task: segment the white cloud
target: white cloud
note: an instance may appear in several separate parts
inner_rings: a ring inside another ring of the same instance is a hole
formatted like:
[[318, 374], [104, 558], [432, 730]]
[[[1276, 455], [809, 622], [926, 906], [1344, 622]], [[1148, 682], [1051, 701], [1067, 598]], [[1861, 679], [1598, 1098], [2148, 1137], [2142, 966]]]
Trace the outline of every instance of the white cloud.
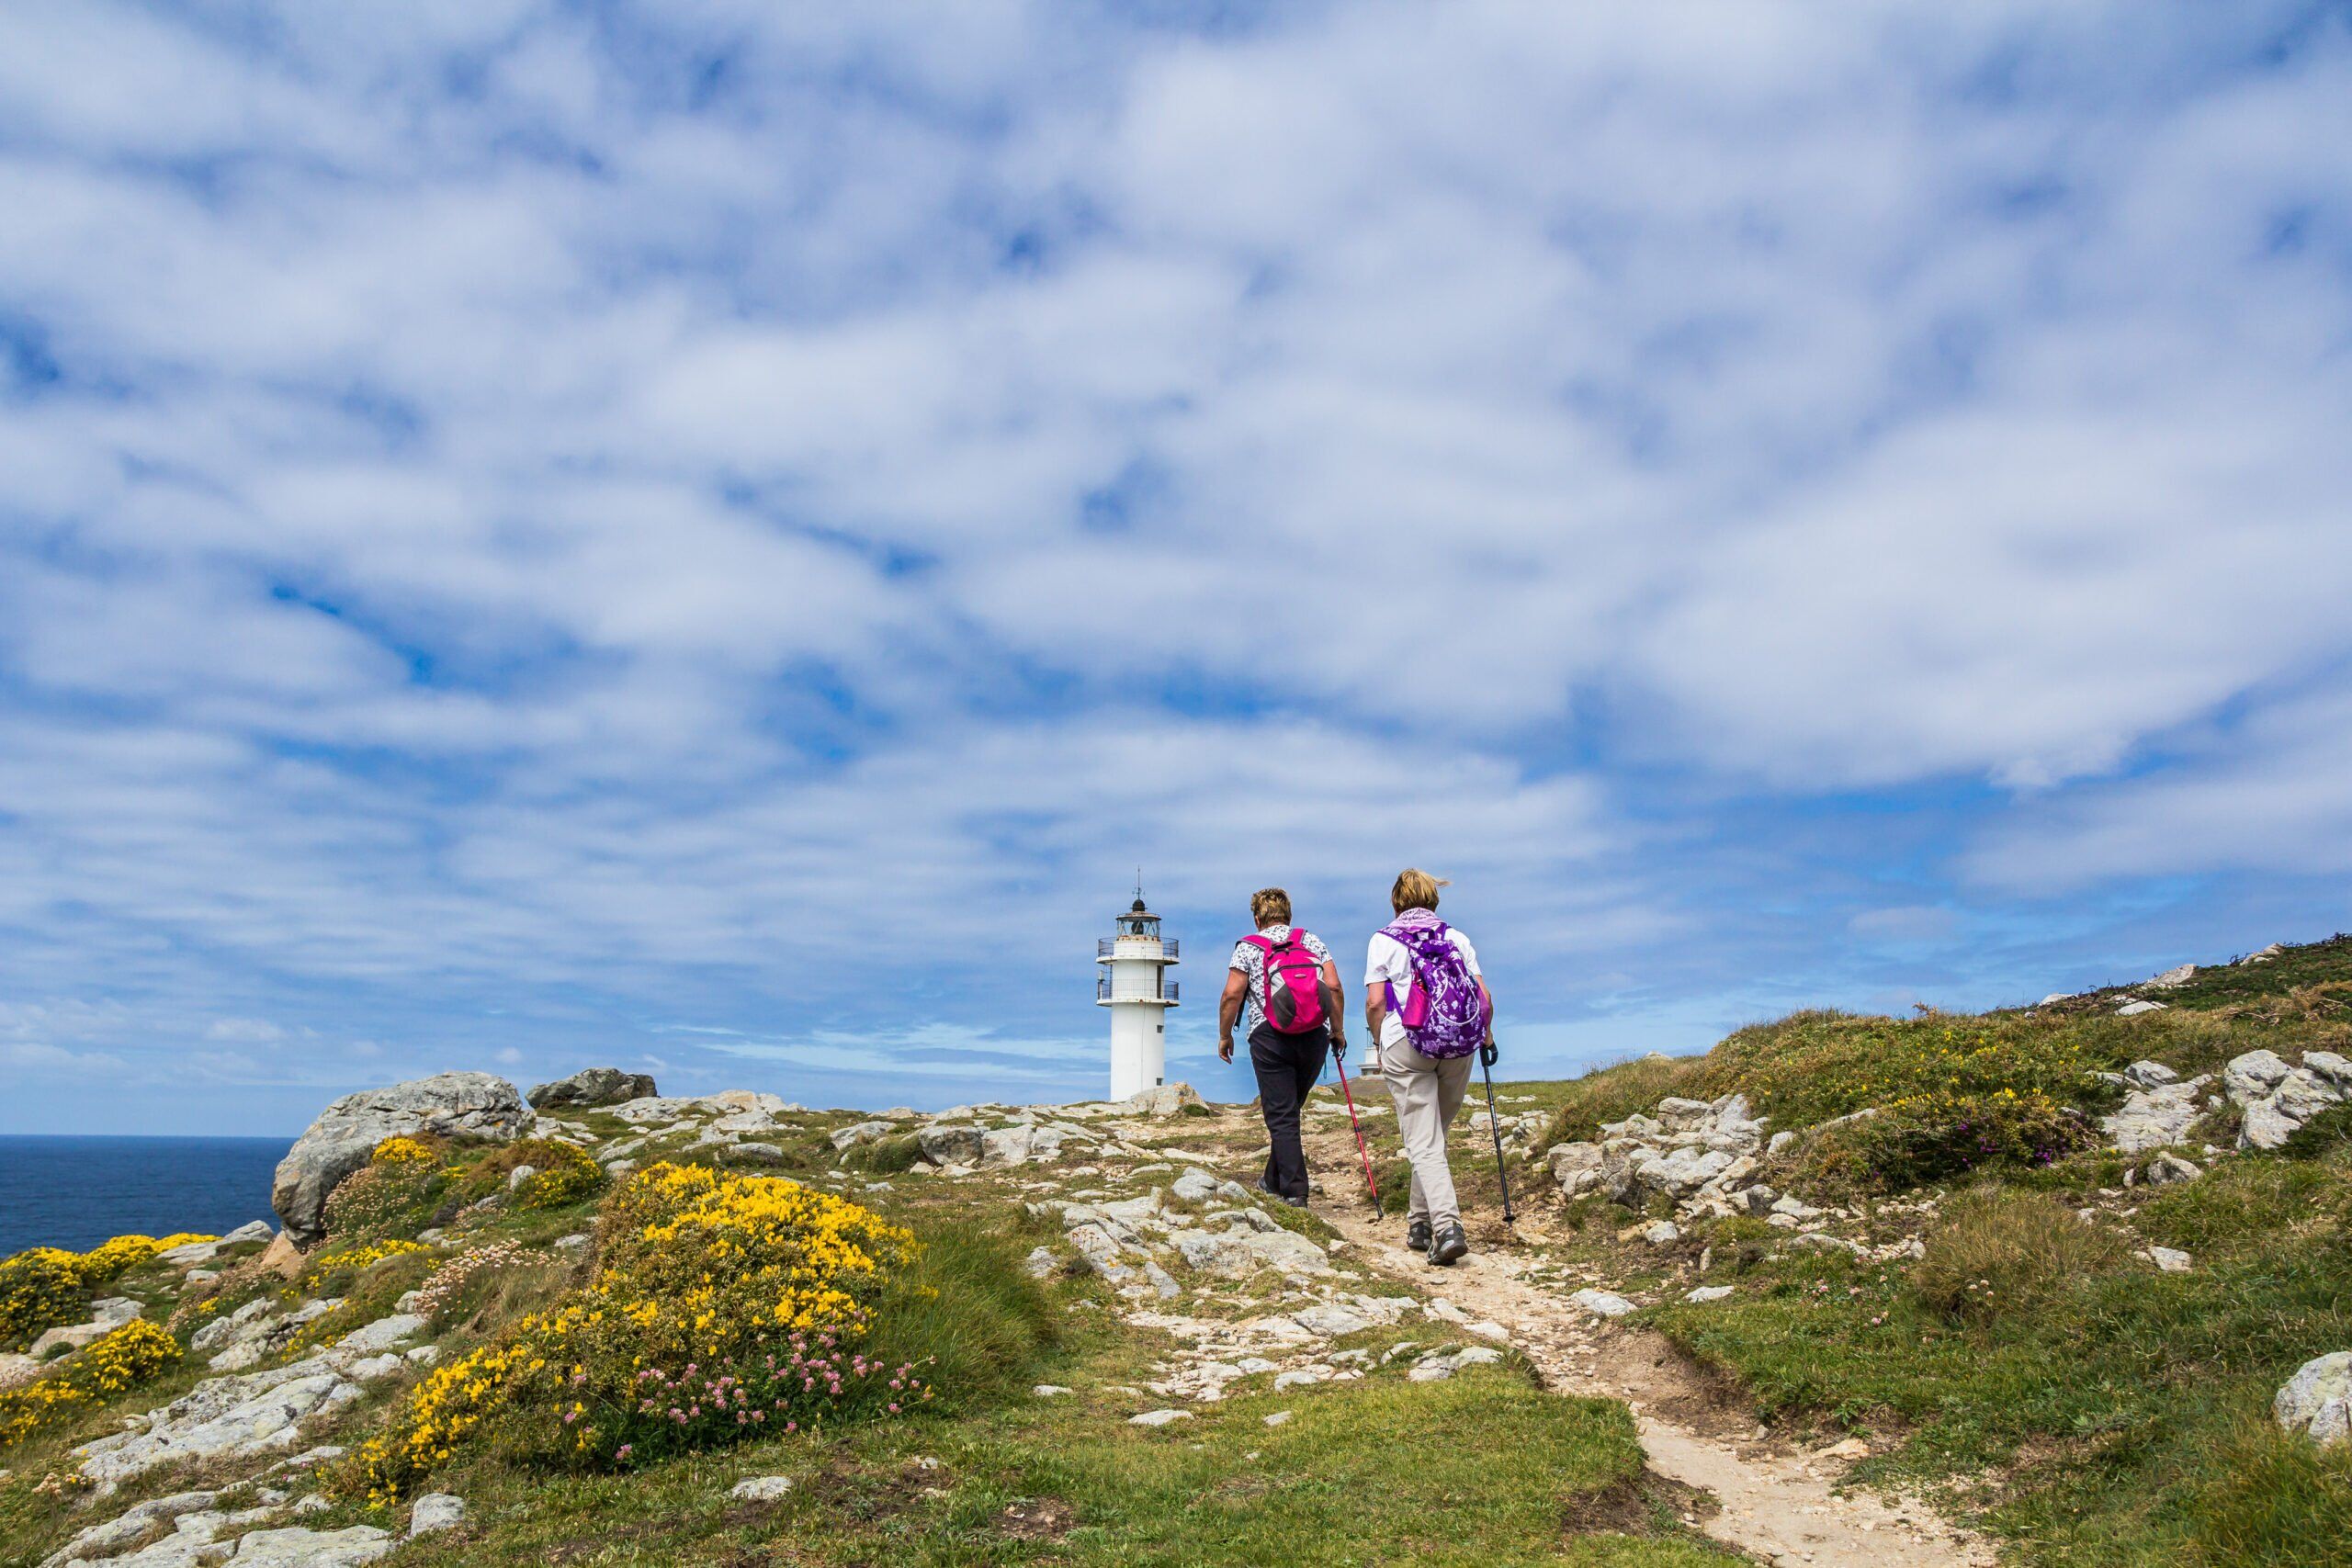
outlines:
[[101, 5], [0, 20], [0, 920], [13, 938], [0, 975], [31, 1006], [132, 997], [158, 1056], [266, 1015], [305, 1043], [373, 1034], [390, 1071], [543, 1026], [517, 1054], [544, 1064], [582, 985], [650, 1019], [716, 992], [706, 1026], [793, 1041], [866, 1026], [839, 961], [887, 931], [940, 942], [892, 1011], [1057, 1039], [1059, 965], [1136, 862], [1197, 931], [1276, 877], [1342, 928], [1369, 921], [1398, 863], [1436, 863], [1537, 1005], [1662, 993], [1768, 944], [1744, 903], [1870, 942], [1926, 941], [1918, 917], [1853, 888], [1892, 848], [1862, 824], [1825, 868], [1781, 845], [1840, 792], [1982, 792], [1951, 826], [1984, 896], [2167, 868], [2289, 874], [2335, 863], [2323, 719], [2347, 658], [2346, 423], [2352, 41], [2326, 20], [2274, 60], [2282, 13], [2257, 6], [2150, 23], [2138, 8], [1724, 5], [1657, 8], [1301, 6], [1202, 32], [1019, 3], [905, 17], [715, 4], [577, 17], [527, 6], [264, 11], [250, 27]]

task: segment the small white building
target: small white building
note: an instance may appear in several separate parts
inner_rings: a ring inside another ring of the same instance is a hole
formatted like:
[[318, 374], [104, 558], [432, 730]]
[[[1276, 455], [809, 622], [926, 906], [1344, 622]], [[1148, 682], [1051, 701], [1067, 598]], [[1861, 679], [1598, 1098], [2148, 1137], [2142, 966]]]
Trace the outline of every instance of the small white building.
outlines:
[[1179, 985], [1165, 975], [1178, 962], [1179, 943], [1160, 936], [1160, 918], [1148, 912], [1139, 890], [1131, 908], [1116, 919], [1114, 937], [1098, 940], [1097, 1004], [1111, 1010], [1111, 1100], [1125, 1100], [1163, 1084], [1166, 1010], [1179, 1005]]

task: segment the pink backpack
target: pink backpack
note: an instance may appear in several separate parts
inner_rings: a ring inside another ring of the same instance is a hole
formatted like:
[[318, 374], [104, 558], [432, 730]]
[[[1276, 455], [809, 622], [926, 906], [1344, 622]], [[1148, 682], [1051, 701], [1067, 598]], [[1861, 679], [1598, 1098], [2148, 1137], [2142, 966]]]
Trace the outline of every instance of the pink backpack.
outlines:
[[1242, 940], [1260, 948], [1265, 956], [1262, 976], [1263, 992], [1260, 999], [1262, 1014], [1278, 1032], [1295, 1034], [1308, 1032], [1329, 1021], [1321, 985], [1320, 965], [1305, 944], [1306, 933], [1294, 926], [1281, 942], [1260, 933]]

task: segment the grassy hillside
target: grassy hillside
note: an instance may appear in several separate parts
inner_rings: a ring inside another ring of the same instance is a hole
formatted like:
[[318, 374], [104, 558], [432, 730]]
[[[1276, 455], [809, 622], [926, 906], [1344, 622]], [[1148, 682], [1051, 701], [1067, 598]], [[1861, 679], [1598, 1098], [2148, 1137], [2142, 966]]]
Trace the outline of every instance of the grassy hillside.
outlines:
[[[2352, 1345], [2352, 1108], [2328, 1111], [2278, 1153], [2231, 1152], [2235, 1124], [2227, 1108], [2207, 1114], [2183, 1142], [2206, 1174], [2159, 1191], [2136, 1184], [2145, 1161], [2104, 1150], [2093, 1120], [2123, 1092], [2098, 1076], [2145, 1057], [2194, 1075], [2247, 1051], [2352, 1050], [2352, 939], [2339, 937], [2258, 964], [2206, 971], [2161, 997], [2165, 1010], [2118, 1018], [2121, 987], [2030, 1010], [1894, 1020], [1813, 1012], [1738, 1032], [1704, 1057], [1634, 1061], [1565, 1086], [1553, 1140], [1585, 1138], [1668, 1095], [1747, 1094], [1774, 1127], [1796, 1128], [1871, 1108], [1880, 1114], [1807, 1140], [1773, 1169], [1773, 1182], [1821, 1201], [1843, 1198], [1864, 1242], [1920, 1238], [1924, 1258], [1867, 1261], [1838, 1251], [1786, 1251], [1781, 1234], [1747, 1216], [1691, 1225], [1665, 1251], [1615, 1235], [1624, 1211], [1580, 1200], [1558, 1263], [1654, 1285], [1666, 1299], [1642, 1317], [1738, 1386], [1762, 1417], [1865, 1431], [1881, 1450], [1861, 1473], [1938, 1484], [2012, 1539], [2019, 1560], [2043, 1563], [2352, 1563], [2352, 1450], [2315, 1451], [2268, 1420], [2273, 1393], [2307, 1359]], [[2157, 1272], [2141, 1254], [2151, 1246], [2179, 1248], [2195, 1260], [2186, 1273]], [[1702, 1304], [1679, 1299], [1701, 1277], [1735, 1293]]]
[[[1149, 1201], [1209, 1133], [1187, 1117], [1104, 1131], [1087, 1162], [910, 1177], [911, 1136], [894, 1133], [837, 1153], [831, 1137], [856, 1115], [796, 1112], [760, 1134], [763, 1175], [716, 1168], [698, 1126], [651, 1135], [634, 1173], [609, 1179], [594, 1162], [545, 1138], [497, 1147], [394, 1139], [329, 1204], [330, 1239], [287, 1277], [243, 1250], [209, 1281], [142, 1259], [106, 1284], [145, 1302], [170, 1359], [0, 1443], [0, 1563], [28, 1568], [89, 1524], [193, 1486], [220, 1489], [216, 1509], [279, 1508], [268, 1525], [402, 1529], [418, 1495], [450, 1492], [466, 1500], [463, 1524], [400, 1546], [389, 1563], [729, 1564], [799, 1563], [1560, 1563], [1693, 1568], [1732, 1560], [1695, 1540], [1679, 1517], [1691, 1504], [1654, 1485], [1622, 1404], [1544, 1395], [1510, 1358], [1427, 1382], [1408, 1378], [1423, 1357], [1476, 1345], [1446, 1322], [1350, 1329], [1319, 1348], [1346, 1377], [1277, 1390], [1275, 1369], [1232, 1373], [1223, 1397], [1159, 1429], [1131, 1424], [1185, 1348], [1067, 1253], [1041, 1279], [1030, 1258], [1064, 1236], [1023, 1201], [1071, 1190]], [[306, 1422], [296, 1448], [326, 1441], [349, 1452], [286, 1474], [266, 1456], [162, 1466], [104, 1498], [78, 1474], [74, 1446], [198, 1387], [210, 1374], [192, 1343], [209, 1323], [340, 1301], [267, 1349], [258, 1367], [286, 1366], [398, 1311], [424, 1314], [435, 1362], [371, 1383], [357, 1404]], [[1269, 1270], [1237, 1281], [1189, 1276], [1159, 1308], [1212, 1326], [1294, 1309], [1363, 1281], [1345, 1272], [1311, 1292]], [[773, 1321], [777, 1295], [824, 1322], [823, 1292], [839, 1289], [865, 1318], [808, 1391], [760, 1371], [787, 1340]], [[592, 1111], [574, 1123], [605, 1144], [645, 1139], [644, 1131]], [[1329, 1239], [1314, 1216], [1277, 1208], [1263, 1223]], [[739, 1479], [789, 1479], [779, 1498], [734, 1497]], [[171, 1537], [166, 1518], [130, 1538], [132, 1548]], [[86, 1292], [42, 1310], [75, 1318]], [[232, 1511], [222, 1541], [255, 1523]], [[885, 1371], [861, 1380], [850, 1353]]]

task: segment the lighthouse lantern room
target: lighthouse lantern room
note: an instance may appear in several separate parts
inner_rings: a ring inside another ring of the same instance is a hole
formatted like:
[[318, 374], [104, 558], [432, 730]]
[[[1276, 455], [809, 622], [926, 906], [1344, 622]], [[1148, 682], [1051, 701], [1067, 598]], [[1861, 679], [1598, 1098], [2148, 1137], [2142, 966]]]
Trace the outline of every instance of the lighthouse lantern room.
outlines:
[[1111, 1011], [1111, 1100], [1125, 1100], [1162, 1085], [1164, 1078], [1166, 1010], [1179, 1004], [1179, 985], [1165, 975], [1178, 961], [1179, 942], [1161, 936], [1159, 917], [1148, 911], [1139, 886], [1131, 908], [1116, 918], [1114, 936], [1098, 940], [1097, 1004]]

